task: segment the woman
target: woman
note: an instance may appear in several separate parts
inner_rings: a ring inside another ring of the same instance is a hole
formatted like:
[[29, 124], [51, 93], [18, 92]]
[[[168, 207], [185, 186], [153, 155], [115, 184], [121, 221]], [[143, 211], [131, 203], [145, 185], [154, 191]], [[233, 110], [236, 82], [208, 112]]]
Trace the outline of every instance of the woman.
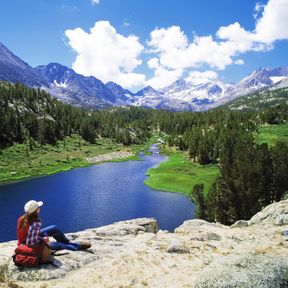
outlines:
[[61, 230], [54, 225], [41, 229], [41, 221], [39, 216], [40, 212], [40, 208], [44, 202], [40, 201], [31, 200], [26, 203], [24, 207], [25, 215], [23, 215], [18, 219], [17, 228], [18, 245], [25, 244], [30, 247], [35, 247], [43, 245], [49, 242], [49, 236], [53, 237], [57, 242], [52, 242], [48, 244], [53, 250], [57, 250], [66, 249], [75, 251], [76, 250], [80, 250], [87, 249], [91, 247], [91, 243], [71, 243]]

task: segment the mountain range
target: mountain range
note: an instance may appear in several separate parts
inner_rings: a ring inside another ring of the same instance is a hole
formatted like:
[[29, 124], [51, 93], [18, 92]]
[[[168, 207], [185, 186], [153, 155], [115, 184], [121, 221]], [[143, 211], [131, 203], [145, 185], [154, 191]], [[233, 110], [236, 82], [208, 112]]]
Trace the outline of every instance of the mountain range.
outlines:
[[43, 65], [33, 68], [11, 52], [10, 50], [0, 43], [0, 80], [14, 83], [18, 82], [27, 86], [31, 87], [44, 89], [53, 96], [62, 101], [76, 106], [95, 109], [111, 106], [126, 106], [130, 105], [175, 111], [202, 111], [217, 107], [232, 101], [241, 96], [247, 95], [253, 92], [288, 87], [288, 66], [279, 67], [274, 69], [260, 68], [241, 80], [235, 84], [231, 84], [216, 80], [198, 84], [194, 84], [193, 81], [182, 79], [175, 82], [171, 85], [160, 90], [156, 90], [148, 86], [134, 94], [132, 92], [111, 81], [105, 84], [100, 80], [92, 76], [88, 77], [79, 74], [67, 67], [57, 63], [51, 63], [47, 65]]

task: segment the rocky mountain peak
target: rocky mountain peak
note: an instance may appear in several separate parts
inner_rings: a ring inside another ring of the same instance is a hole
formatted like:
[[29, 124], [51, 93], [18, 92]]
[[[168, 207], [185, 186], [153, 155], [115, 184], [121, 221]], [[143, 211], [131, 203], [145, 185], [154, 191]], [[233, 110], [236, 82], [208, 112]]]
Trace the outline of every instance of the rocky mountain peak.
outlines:
[[0, 43], [0, 80], [9, 82], [14, 83], [19, 82], [25, 85], [32, 87], [42, 87], [42, 86], [46, 87], [47, 85], [46, 81], [30, 66], [25, 62], [11, 52], [7, 47]]
[[35, 70], [49, 83], [49, 87], [48, 92], [60, 99], [61, 99], [61, 95], [68, 97], [71, 99], [69, 102], [77, 101], [77, 106], [82, 106], [90, 108], [96, 108], [102, 105], [113, 105], [116, 101], [116, 96], [107, 88], [103, 82], [96, 78], [92, 76], [87, 77], [77, 73], [73, 70], [67, 67], [57, 63], [52, 63], [36, 67]]
[[138, 96], [153, 95], [160, 95], [161, 93], [161, 92], [156, 90], [152, 87], [150, 86], [146, 86], [146, 87], [139, 91], [134, 95]]
[[[197, 84], [187, 79], [179, 79], [169, 86], [159, 90], [154, 89], [150, 86], [145, 87], [137, 93], [133, 93], [117, 84], [111, 81], [105, 84], [100, 80], [92, 76], [88, 77], [78, 74], [74, 70], [57, 63], [51, 63], [47, 65], [43, 65], [33, 68], [16, 56], [6, 47], [0, 43], [0, 80], [14, 83], [18, 82], [31, 87], [36, 87], [43, 88], [53, 96], [60, 100], [76, 106], [88, 108], [98, 108], [119, 105], [124, 106], [131, 105], [176, 111], [200, 111], [207, 110], [222, 105], [242, 96], [264, 89], [274, 88], [276, 84], [288, 77], [288, 66], [279, 67], [274, 69], [270, 69], [261, 67], [235, 84], [228, 84], [218, 80], [209, 81], [204, 83]], [[287, 81], [281, 82], [281, 88], [287, 87]]]

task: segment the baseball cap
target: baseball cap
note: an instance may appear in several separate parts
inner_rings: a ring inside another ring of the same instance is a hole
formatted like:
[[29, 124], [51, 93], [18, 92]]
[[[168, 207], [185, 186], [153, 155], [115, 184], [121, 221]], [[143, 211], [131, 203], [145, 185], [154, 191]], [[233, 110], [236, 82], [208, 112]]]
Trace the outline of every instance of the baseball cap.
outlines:
[[38, 209], [39, 207], [43, 205], [43, 202], [42, 201], [38, 201], [38, 202], [34, 200], [31, 200], [27, 202], [24, 207], [24, 211], [27, 213], [32, 213]]

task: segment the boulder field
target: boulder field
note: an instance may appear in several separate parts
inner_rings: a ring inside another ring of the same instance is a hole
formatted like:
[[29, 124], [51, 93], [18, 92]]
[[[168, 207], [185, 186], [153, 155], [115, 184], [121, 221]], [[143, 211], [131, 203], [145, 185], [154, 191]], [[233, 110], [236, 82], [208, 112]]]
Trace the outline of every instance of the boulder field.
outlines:
[[103, 227], [67, 234], [72, 241], [90, 241], [92, 246], [89, 250], [76, 252], [63, 250], [56, 253], [65, 255], [52, 256], [53, 264], [43, 265], [38, 268], [19, 268], [14, 265], [11, 257], [16, 246], [16, 240], [0, 244], [0, 287], [23, 288], [34, 288], [109, 287], [113, 288], [148, 287], [175, 288], [179, 287], [212, 288], [220, 287], [231, 288], [235, 287], [248, 288], [288, 288], [288, 199], [267, 206], [248, 221], [241, 220], [231, 226], [227, 226], [217, 223], [209, 223], [203, 220], [196, 219], [186, 221], [173, 232], [158, 230], [157, 220], [150, 218], [143, 218], [119, 222]]

